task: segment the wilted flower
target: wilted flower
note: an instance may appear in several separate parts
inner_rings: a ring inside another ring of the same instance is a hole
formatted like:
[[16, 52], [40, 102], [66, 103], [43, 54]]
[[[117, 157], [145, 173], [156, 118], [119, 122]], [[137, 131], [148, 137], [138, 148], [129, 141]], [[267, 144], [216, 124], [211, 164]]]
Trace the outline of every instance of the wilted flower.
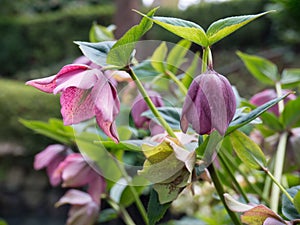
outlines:
[[181, 127], [184, 133], [187, 131], [189, 122], [191, 124], [193, 129], [200, 135], [206, 134], [210, 134], [213, 130], [217, 130], [222, 135], [224, 135], [235, 113], [236, 107], [236, 99], [232, 87], [227, 79], [213, 70], [209, 70], [202, 74], [201, 74], [194, 79], [189, 88], [183, 107], [181, 118]]
[[118, 142], [118, 136], [116, 128], [115, 121], [120, 109], [120, 104], [116, 89], [109, 78], [106, 77], [99, 69], [90, 67], [91, 66], [80, 64], [72, 64], [64, 66], [56, 75], [50, 77], [32, 80], [25, 83], [34, 87], [42, 91], [55, 94], [62, 93], [60, 100], [62, 107], [61, 112], [65, 126], [66, 125], [76, 124], [80, 122], [92, 118], [94, 115], [98, 124], [105, 134], [106, 134], [116, 142]]
[[94, 202], [90, 195], [84, 192], [78, 190], [72, 189], [71, 188], [54, 206], [58, 207], [65, 204], [70, 204], [72, 205], [68, 214], [68, 216], [67, 225], [93, 225], [97, 219], [100, 207], [98, 203]]
[[41, 152], [36, 155], [35, 157], [34, 164], [34, 168], [35, 170], [39, 170], [43, 168], [47, 168], [47, 172], [51, 185], [55, 186], [59, 184], [61, 180], [60, 176], [55, 176], [55, 171], [60, 163], [68, 156], [66, 155], [72, 151], [66, 147], [66, 146], [58, 144], [52, 144], [54, 145], [50, 145]]
[[[148, 129], [151, 119], [148, 118], [144, 116], [141, 116], [142, 113], [148, 110], [149, 110], [149, 108], [147, 104], [141, 95], [139, 94], [135, 99], [132, 106], [131, 114], [136, 127], [139, 128], [141, 128]], [[148, 94], [153, 103], [157, 108], [160, 107], [164, 106], [163, 100], [162, 99], [158, 92], [152, 91], [147, 91]], [[152, 129], [157, 128], [152, 124]], [[163, 132], [163, 129], [159, 129], [159, 130]]]
[[104, 191], [106, 186], [105, 180], [93, 169], [79, 153], [74, 153], [69, 155], [64, 161], [60, 163], [55, 172], [56, 176], [60, 176], [63, 181], [62, 186], [65, 187], [80, 187], [88, 185], [88, 192], [92, 197], [95, 202], [99, 202], [100, 196]]
[[[273, 89], [267, 89], [263, 91], [256, 94], [249, 100], [251, 104], [253, 104], [257, 106], [263, 105], [265, 103], [278, 97], [276, 91]], [[279, 111], [278, 104], [277, 104], [273, 106], [267, 111], [274, 113], [277, 116], [279, 116]], [[290, 100], [292, 100], [296, 99], [296, 96], [294, 94], [290, 94], [284, 99], [284, 103], [286, 103]], [[282, 90], [283, 94], [286, 94], [291, 91], [287, 90]]]

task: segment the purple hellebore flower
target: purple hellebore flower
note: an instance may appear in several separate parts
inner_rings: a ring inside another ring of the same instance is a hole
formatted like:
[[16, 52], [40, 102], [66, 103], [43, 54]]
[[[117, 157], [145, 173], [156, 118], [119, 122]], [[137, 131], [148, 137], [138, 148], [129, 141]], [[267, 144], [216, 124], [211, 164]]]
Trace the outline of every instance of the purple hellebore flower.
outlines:
[[191, 124], [193, 129], [200, 135], [209, 134], [216, 129], [221, 135], [224, 135], [235, 113], [236, 107], [236, 99], [232, 88], [228, 80], [224, 76], [219, 74], [213, 70], [209, 70], [202, 74], [201, 74], [194, 79], [190, 86], [183, 106], [181, 118], [181, 128], [184, 133], [187, 131], [189, 123]]
[[58, 144], [52, 144], [54, 145], [50, 145], [41, 152], [36, 155], [34, 161], [34, 168], [35, 170], [39, 170], [43, 168], [47, 168], [47, 172], [50, 182], [52, 186], [57, 186], [61, 181], [61, 177], [55, 175], [55, 171], [60, 163], [66, 158], [68, 153], [72, 151], [66, 147], [66, 146]]
[[100, 206], [98, 203], [94, 202], [90, 195], [84, 192], [78, 190], [72, 189], [68, 191], [67, 191], [65, 195], [62, 197], [60, 199], [54, 206], [58, 207], [65, 204], [70, 204], [72, 205], [70, 209], [68, 214], [67, 225], [93, 225], [97, 219], [98, 217]]
[[104, 192], [106, 187], [106, 183], [103, 177], [96, 172], [86, 161], [80, 153], [74, 153], [67, 156], [64, 161], [60, 163], [55, 172], [56, 176], [60, 176], [63, 181], [62, 186], [65, 187], [80, 187], [88, 185], [87, 191], [93, 199], [93, 201], [99, 203], [100, 201], [100, 195]]
[[[148, 110], [149, 110], [149, 108], [147, 104], [143, 98], [142, 95], [139, 94], [135, 99], [132, 106], [131, 114], [136, 127], [139, 128], [147, 129], [150, 127], [148, 127], [151, 120], [151, 119], [148, 118], [144, 116], [141, 116], [142, 113]], [[147, 91], [148, 94], [153, 103], [156, 107], [160, 107], [164, 106], [163, 100], [162, 99], [158, 92], [152, 91]]]
[[80, 122], [91, 118], [95, 116], [97, 123], [104, 133], [116, 142], [118, 142], [118, 136], [115, 121], [120, 109], [120, 104], [116, 89], [111, 80], [104, 75], [99, 69], [90, 67], [91, 66], [80, 64], [71, 64], [63, 67], [56, 75], [45, 78], [37, 79], [26, 82], [27, 85], [30, 85], [44, 92], [53, 94], [62, 93], [60, 100], [62, 108], [61, 112], [65, 126], [66, 125], [76, 124]]
[[[256, 94], [249, 100], [251, 104], [258, 106], [260, 106], [269, 101], [274, 99], [278, 97], [276, 91], [273, 89], [267, 89], [265, 90], [260, 92]], [[279, 111], [278, 104], [277, 104], [273, 106], [267, 111], [274, 113], [278, 118], [279, 114]], [[289, 94], [284, 100], [285, 105], [289, 100], [293, 100], [296, 99], [296, 95], [292, 94]], [[285, 94], [291, 91], [287, 90], [283, 90], [282, 93]]]

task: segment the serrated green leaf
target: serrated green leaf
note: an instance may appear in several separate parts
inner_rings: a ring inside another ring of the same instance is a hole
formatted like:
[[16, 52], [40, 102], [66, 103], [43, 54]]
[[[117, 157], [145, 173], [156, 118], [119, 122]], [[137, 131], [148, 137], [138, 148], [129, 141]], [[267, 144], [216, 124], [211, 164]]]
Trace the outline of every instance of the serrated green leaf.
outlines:
[[51, 118], [46, 122], [34, 120], [27, 120], [21, 119], [19, 120], [23, 125], [39, 134], [43, 135], [59, 142], [67, 145], [71, 145], [74, 141], [74, 138], [75, 132], [72, 127], [68, 126], [65, 126], [62, 121], [62, 120]]
[[113, 41], [114, 39], [114, 35], [112, 31], [117, 27], [113, 25], [106, 27], [100, 25], [95, 22], [94, 22], [90, 30], [89, 34], [89, 38], [90, 42], [96, 43], [95, 42], [109, 41]]
[[282, 120], [285, 127], [285, 128], [290, 129], [288, 128], [299, 127], [300, 125], [300, 112], [299, 114], [300, 106], [300, 98], [298, 97], [297, 99], [288, 101], [284, 108], [284, 109], [280, 117]]
[[184, 40], [179, 41], [170, 51], [170, 52], [167, 57], [166, 61], [167, 65], [167, 70], [171, 71], [174, 74], [176, 74], [178, 70], [178, 69], [184, 61], [185, 60], [184, 58], [188, 51], [191, 45], [191, 42], [183, 39]]
[[152, 66], [156, 71], [160, 73], [164, 73], [165, 71], [165, 58], [167, 54], [168, 49], [165, 42], [162, 42], [155, 50], [152, 55], [151, 58], [151, 64]]
[[300, 69], [284, 69], [281, 76], [281, 80], [280, 81], [283, 86], [283, 88], [294, 88], [298, 86], [299, 86], [300, 82]]
[[84, 55], [88, 58], [93, 62], [98, 65], [102, 66], [106, 66], [107, 65], [106, 62], [107, 56], [112, 47], [115, 43], [115, 41], [107, 41], [96, 43], [84, 42], [78, 41], [73, 42], [78, 45]]
[[208, 45], [208, 39], [205, 33], [205, 32], [201, 26], [193, 22], [177, 18], [167, 17], [150, 17], [138, 12], [138, 13], [152, 21], [158, 25], [173, 33], [178, 36], [195, 43], [201, 45], [199, 46], [207, 47]]
[[169, 207], [170, 207], [170, 203], [162, 204], [159, 203], [158, 195], [156, 191], [153, 189], [151, 189], [149, 202], [148, 203], [147, 212], [149, 223], [149, 225], [154, 225], [160, 220], [161, 220], [164, 215]]
[[254, 15], [247, 15], [231, 17], [225, 18], [217, 21], [211, 24], [208, 29], [206, 33], [208, 38], [209, 44], [209, 45], [213, 45], [213, 44], [227, 36], [237, 30], [254, 20], [266, 14], [271, 12], [272, 11], [267, 11], [269, 12], [266, 12]]
[[263, 113], [269, 109], [271, 107], [276, 104], [283, 99], [289, 95], [291, 93], [288, 93], [278, 98], [272, 100], [258, 107], [246, 115], [236, 119], [237, 120], [234, 120], [230, 123], [228, 128], [226, 132], [226, 135], [230, 134], [230, 133], [239, 128], [247, 124], [258, 117]]
[[[172, 128], [176, 130], [180, 130], [180, 122], [181, 108], [167, 107], [160, 107], [156, 109], [160, 112], [161, 115], [166, 121], [170, 126]], [[155, 117], [151, 111], [152, 110], [148, 110], [144, 112], [143, 112], [141, 116], [144, 116], [153, 120], [158, 124], [160, 124], [156, 117]]]
[[[111, 154], [109, 152], [105, 147], [94, 143], [99, 140], [99, 136], [95, 134], [83, 132], [76, 136], [76, 143], [82, 155], [87, 157], [94, 163], [90, 164], [95, 170], [96, 170], [106, 179], [111, 181], [116, 182], [122, 177], [122, 174], [114, 156]], [[120, 162], [120, 167], [124, 164]]]
[[193, 79], [196, 75], [196, 71], [197, 72], [200, 53], [199, 52], [195, 52], [197, 53], [195, 54], [193, 59], [190, 65], [187, 69], [185, 73], [183, 79], [182, 77], [182, 82], [185, 86], [186, 88], [190, 88], [189, 87]]
[[[282, 212], [284, 216], [290, 220], [298, 219], [300, 218], [300, 214], [297, 210], [297, 209], [293, 203], [285, 196], [287, 195], [282, 195]], [[297, 197], [298, 199], [300, 189], [300, 185], [289, 188], [289, 189], [286, 190], [290, 195], [293, 198]]]
[[[147, 19], [148, 18], [142, 18], [141, 22], [137, 25], [134, 26], [127, 31], [114, 45], [109, 53], [107, 57], [107, 64], [118, 66], [122, 68], [130, 64], [131, 59], [133, 51], [135, 47], [135, 43], [151, 28], [153, 23], [152, 21]], [[150, 11], [147, 15], [147, 16], [152, 17], [156, 11], [158, 9], [156, 8]]]
[[238, 50], [237, 54], [242, 60], [249, 71], [256, 79], [265, 84], [271, 85], [275, 85], [276, 81], [279, 81], [280, 79], [278, 72], [277, 66], [270, 61], [264, 58], [258, 56], [246, 54], [239, 51]]
[[251, 139], [245, 134], [237, 130], [230, 134], [230, 138], [232, 145], [233, 148], [238, 156], [246, 165], [246, 166], [250, 167], [254, 169], [260, 169], [265, 167], [266, 165], [266, 159], [262, 151], [258, 145]]

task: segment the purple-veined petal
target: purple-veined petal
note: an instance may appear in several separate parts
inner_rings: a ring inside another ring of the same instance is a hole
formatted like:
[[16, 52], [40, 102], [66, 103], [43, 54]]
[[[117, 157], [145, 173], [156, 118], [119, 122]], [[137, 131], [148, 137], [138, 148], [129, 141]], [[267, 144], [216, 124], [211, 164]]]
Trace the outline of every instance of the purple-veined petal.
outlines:
[[65, 125], [67, 125], [76, 124], [80, 122], [91, 118], [95, 115], [94, 110], [94, 103], [90, 95], [90, 90], [84, 90], [73, 87], [70, 87], [65, 90], [62, 94], [60, 100], [62, 108], [61, 109], [61, 113], [63, 118], [64, 124]]

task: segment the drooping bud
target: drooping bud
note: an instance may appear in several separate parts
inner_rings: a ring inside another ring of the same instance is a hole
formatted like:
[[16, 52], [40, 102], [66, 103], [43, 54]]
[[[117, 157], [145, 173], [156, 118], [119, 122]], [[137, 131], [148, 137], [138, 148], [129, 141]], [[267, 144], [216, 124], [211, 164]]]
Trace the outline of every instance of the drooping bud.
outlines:
[[200, 135], [206, 134], [210, 134], [213, 130], [217, 130], [222, 135], [224, 135], [235, 113], [236, 107], [236, 99], [232, 88], [228, 80], [224, 76], [219, 74], [213, 70], [209, 70], [202, 74], [201, 74], [194, 79], [190, 86], [183, 106], [181, 118], [181, 129], [185, 132], [187, 131], [189, 123], [191, 124], [193, 129]]

